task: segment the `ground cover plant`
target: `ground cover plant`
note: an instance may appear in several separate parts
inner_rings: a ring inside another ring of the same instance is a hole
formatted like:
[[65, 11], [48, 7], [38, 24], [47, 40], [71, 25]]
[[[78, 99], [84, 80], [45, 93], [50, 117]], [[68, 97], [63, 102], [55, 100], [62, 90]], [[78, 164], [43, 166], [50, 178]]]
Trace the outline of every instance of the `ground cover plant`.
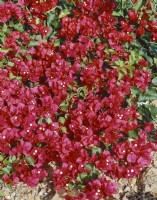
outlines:
[[155, 141], [150, 141], [147, 136], [155, 138], [156, 134], [153, 123], [156, 119], [157, 109], [150, 101], [157, 99], [157, 79], [156, 75], [157, 59], [157, 10], [155, 1], [107, 0], [18, 0], [6, 1], [0, 0], [0, 114], [0, 176], [2, 181], [6, 183], [8, 187], [21, 181], [34, 188], [47, 174], [47, 167], [53, 164], [53, 180], [56, 190], [65, 189], [67, 200], [81, 200], [86, 199], [95, 200], [111, 196], [118, 191], [117, 180], [121, 178], [131, 178], [139, 175], [152, 161], [152, 152], [157, 150], [157, 145]]

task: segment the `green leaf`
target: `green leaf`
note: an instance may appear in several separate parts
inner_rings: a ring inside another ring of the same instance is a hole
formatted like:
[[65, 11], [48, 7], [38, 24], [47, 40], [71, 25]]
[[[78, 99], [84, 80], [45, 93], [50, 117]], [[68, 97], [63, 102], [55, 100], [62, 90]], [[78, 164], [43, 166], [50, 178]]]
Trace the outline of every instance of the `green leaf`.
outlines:
[[15, 156], [11, 156], [9, 159], [11, 163], [15, 162], [17, 160]]
[[121, 71], [119, 71], [118, 74], [118, 80], [122, 79], [125, 74]]
[[138, 99], [140, 101], [148, 101], [157, 100], [157, 88], [153, 87], [152, 88], [148, 88], [146, 92], [147, 93], [141, 94], [140, 95]]
[[12, 190], [12, 185], [10, 184], [6, 184], [9, 189]]
[[154, 107], [150, 110], [152, 118], [155, 120], [157, 119], [157, 107]]
[[36, 41], [31, 41], [28, 45], [28, 47], [31, 47], [38, 46], [38, 42]]
[[65, 118], [64, 117], [60, 117], [59, 120], [60, 123], [64, 124], [65, 122]]
[[6, 36], [5, 35], [1, 37], [0, 35], [0, 38], [1, 41], [4, 45], [6, 37]]
[[86, 166], [85, 164], [85, 169], [89, 170], [90, 171], [94, 170], [93, 169], [93, 165], [91, 164], [87, 164]]
[[[27, 48], [23, 47], [21, 47], [20, 50], [23, 55], [27, 50]], [[28, 58], [28, 56], [25, 57]]]
[[55, 18], [56, 17], [55, 13], [49, 12], [47, 18], [47, 26], [51, 27], [52, 23], [52, 22]]
[[34, 166], [34, 160], [31, 156], [27, 156], [26, 158], [25, 156], [25, 160], [31, 165]]
[[4, 0], [0, 0], [0, 4], [3, 4], [4, 2]]
[[80, 175], [78, 175], [76, 179], [77, 181], [82, 182], [81, 179]]
[[117, 11], [113, 11], [112, 14], [114, 17], [123, 17], [124, 16], [123, 11], [119, 10], [121, 11], [115, 12]]
[[129, 68], [130, 74], [131, 79], [132, 78], [134, 74], [135, 67], [134, 66], [130, 66]]
[[99, 38], [97, 38], [95, 43], [97, 44], [101, 43], [101, 39]]
[[152, 120], [152, 118], [149, 108], [148, 108], [144, 106], [140, 106], [139, 109], [140, 114], [142, 115], [144, 120], [147, 122], [151, 122]]
[[5, 53], [6, 53], [11, 50], [9, 49], [4, 49], [0, 48], [0, 52]]
[[22, 77], [21, 76], [17, 76], [16, 79], [17, 80], [22, 80]]
[[9, 163], [9, 160], [5, 159], [4, 161], [3, 159], [3, 164], [6, 165], [10, 164]]
[[127, 41], [125, 44], [126, 49], [129, 49], [129, 45], [130, 45]]
[[134, 130], [128, 132], [129, 137], [136, 139], [138, 139], [138, 132]]
[[67, 129], [64, 125], [62, 128], [61, 126], [61, 129], [63, 133], [67, 133]]
[[121, 67], [119, 70], [125, 75], [127, 74], [127, 69], [125, 67]]
[[14, 29], [18, 30], [19, 32], [23, 32], [24, 30], [23, 25], [20, 23], [16, 24], [14, 24]]
[[155, 120], [157, 119], [157, 109], [156, 105], [152, 104], [149, 104], [144, 106], [149, 109], [152, 119]]
[[41, 118], [38, 120], [38, 124], [42, 124], [43, 123], [43, 119], [45, 118]]
[[157, 43], [153, 42], [149, 42], [148, 47], [149, 47], [149, 51], [152, 55], [152, 56], [156, 57], [157, 53]]
[[147, 0], [137, 0], [136, 4], [135, 4], [134, 8], [137, 12], [139, 10], [146, 4]]
[[72, 92], [73, 90], [73, 86], [69, 84], [68, 87], [68, 92]]
[[35, 39], [38, 40], [42, 40], [42, 36], [40, 34], [36, 36]]
[[118, 66], [123, 67], [124, 66], [124, 62], [123, 61], [119, 59], [120, 60], [115, 61], [114, 64]]
[[85, 188], [87, 186], [79, 184], [78, 186], [77, 184], [77, 189], [81, 190]]
[[36, 18], [36, 24], [39, 24], [40, 23], [40, 19], [38, 18]]
[[79, 175], [81, 179], [81, 180], [86, 178], [87, 176], [88, 178], [88, 174], [85, 172], [83, 172], [80, 174]]
[[10, 61], [6, 64], [8, 64], [8, 66], [13, 67], [14, 65], [14, 63]]
[[10, 79], [12, 80], [16, 78], [16, 76], [12, 73], [10, 73], [9, 76]]
[[153, 60], [149, 55], [148, 57], [147, 50], [148, 49], [146, 49], [142, 47], [141, 47], [138, 53], [140, 54], [138, 55], [140, 55], [147, 59], [147, 60], [152, 66], [153, 62]]
[[87, 87], [85, 86], [81, 87], [80, 86], [77, 90], [77, 92], [78, 94], [83, 93], [85, 94], [87, 91]]
[[70, 14], [69, 10], [67, 9], [63, 9], [65, 10], [62, 10], [59, 16], [59, 18], [62, 18], [68, 15], [69, 14]]
[[4, 23], [2, 29], [3, 32], [7, 32], [7, 27], [6, 23]]
[[132, 65], [135, 63], [138, 63], [141, 58], [142, 60], [142, 56], [140, 55], [139, 54], [138, 49], [137, 51], [137, 47], [136, 50], [131, 50], [130, 61], [129, 59], [129, 64]]
[[51, 118], [47, 118], [46, 121], [48, 124], [51, 124], [52, 122]]
[[9, 26], [13, 28], [14, 26], [14, 22], [10, 20], [9, 22]]
[[4, 61], [0, 61], [0, 68], [3, 68], [4, 64]]
[[65, 114], [65, 119], [67, 119], [71, 116], [69, 114]]
[[92, 149], [92, 153], [96, 153], [94, 154], [98, 153], [101, 153], [101, 148], [99, 147], [93, 147]]
[[139, 41], [135, 40], [131, 42], [130, 45], [138, 48], [142, 48], [142, 47]]
[[61, 42], [61, 39], [57, 39], [54, 43], [54, 45], [55, 47], [60, 46]]
[[2, 168], [2, 171], [6, 174], [10, 174], [10, 173], [12, 169], [12, 167], [8, 165], [7, 167]]
[[157, 86], [157, 77], [155, 77], [152, 79], [152, 83]]
[[68, 108], [68, 103], [66, 102], [62, 102], [59, 107], [60, 107], [61, 110], [66, 111]]
[[0, 197], [4, 197], [5, 195], [3, 190], [0, 190]]
[[110, 148], [111, 144], [105, 143], [104, 144], [107, 150]]
[[2, 155], [0, 155], [0, 162], [4, 160], [4, 156]]
[[62, 9], [62, 7], [60, 6], [56, 6], [54, 7], [50, 10], [47, 11], [46, 13], [50, 14], [48, 13], [52, 12], [57, 8]]
[[130, 90], [131, 88], [131, 93], [135, 96], [139, 96], [142, 92], [142, 90], [133, 86], [131, 86]]
[[99, 175], [100, 173], [100, 171], [98, 170], [94, 170], [92, 173], [92, 174]]
[[154, 58], [154, 62], [157, 66], [157, 58]]
[[71, 190], [73, 190], [75, 186], [74, 184], [70, 183], [68, 185], [68, 189]]
[[60, 21], [57, 19], [55, 20], [51, 23], [56, 29], [58, 26]]

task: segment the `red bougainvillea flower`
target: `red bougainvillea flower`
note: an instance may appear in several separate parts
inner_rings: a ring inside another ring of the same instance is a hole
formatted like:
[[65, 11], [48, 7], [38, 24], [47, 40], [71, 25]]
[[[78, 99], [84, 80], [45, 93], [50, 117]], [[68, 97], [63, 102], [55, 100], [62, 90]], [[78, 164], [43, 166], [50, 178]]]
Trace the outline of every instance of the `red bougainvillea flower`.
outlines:
[[128, 12], [129, 18], [131, 22], [137, 22], [138, 20], [138, 16], [136, 12], [132, 10], [129, 10]]
[[0, 17], [0, 22], [3, 22], [4, 23], [8, 21], [12, 16], [18, 19], [22, 18], [23, 15], [22, 14], [20, 7], [19, 7], [15, 4], [11, 2], [5, 2], [7, 3], [0, 4], [0, 11], [1, 9]]

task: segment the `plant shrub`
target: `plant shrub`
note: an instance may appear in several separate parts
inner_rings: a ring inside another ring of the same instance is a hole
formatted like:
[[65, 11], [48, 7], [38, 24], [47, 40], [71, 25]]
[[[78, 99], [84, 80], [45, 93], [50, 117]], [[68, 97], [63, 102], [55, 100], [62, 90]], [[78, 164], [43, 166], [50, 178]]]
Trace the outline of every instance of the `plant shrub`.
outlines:
[[156, 142], [148, 140], [148, 136], [156, 136], [153, 123], [157, 113], [157, 108], [149, 102], [157, 98], [156, 89], [157, 43], [156, 1], [141, 2], [128, 0], [122, 1], [116, 0], [112, 1], [108, 0], [70, 0], [55, 1], [47, 0], [20, 0], [4, 1], [0, 0], [0, 41], [1, 45], [0, 52], [0, 146], [0, 178], [10, 186], [21, 181], [32, 187], [36, 187], [42, 179], [47, 176], [47, 168], [49, 164], [54, 165], [53, 180], [56, 190], [65, 189], [67, 200], [86, 199], [95, 200], [114, 195], [118, 190], [118, 179], [136, 177], [151, 163], [153, 151], [157, 149]]

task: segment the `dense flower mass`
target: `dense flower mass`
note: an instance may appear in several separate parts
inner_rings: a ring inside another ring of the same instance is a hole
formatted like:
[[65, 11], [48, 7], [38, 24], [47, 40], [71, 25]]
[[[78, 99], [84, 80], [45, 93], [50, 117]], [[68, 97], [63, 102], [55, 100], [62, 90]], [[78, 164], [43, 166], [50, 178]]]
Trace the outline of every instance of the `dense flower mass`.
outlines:
[[151, 163], [152, 152], [157, 150], [156, 142], [148, 140], [149, 135], [155, 135], [154, 127], [152, 121], [157, 113], [157, 109], [151, 105], [139, 106], [138, 101], [142, 102], [152, 100], [156, 97], [154, 93], [156, 82], [152, 80], [152, 73], [157, 61], [155, 57], [157, 50], [157, 30], [156, 13], [153, 9], [153, 1], [140, 6], [135, 1], [131, 4], [126, 1], [121, 9], [119, 1], [87, 0], [67, 0], [63, 1], [39, 0], [21, 0], [0, 2], [0, 27], [1, 31], [0, 36], [0, 134], [0, 163], [1, 179], [9, 185], [21, 181], [32, 187], [37, 186], [40, 181], [48, 175], [48, 165], [53, 166], [53, 180], [56, 190], [65, 189], [65, 200], [98, 200], [107, 196], [111, 196], [119, 191], [117, 180], [121, 178], [130, 178], [138, 175]]

